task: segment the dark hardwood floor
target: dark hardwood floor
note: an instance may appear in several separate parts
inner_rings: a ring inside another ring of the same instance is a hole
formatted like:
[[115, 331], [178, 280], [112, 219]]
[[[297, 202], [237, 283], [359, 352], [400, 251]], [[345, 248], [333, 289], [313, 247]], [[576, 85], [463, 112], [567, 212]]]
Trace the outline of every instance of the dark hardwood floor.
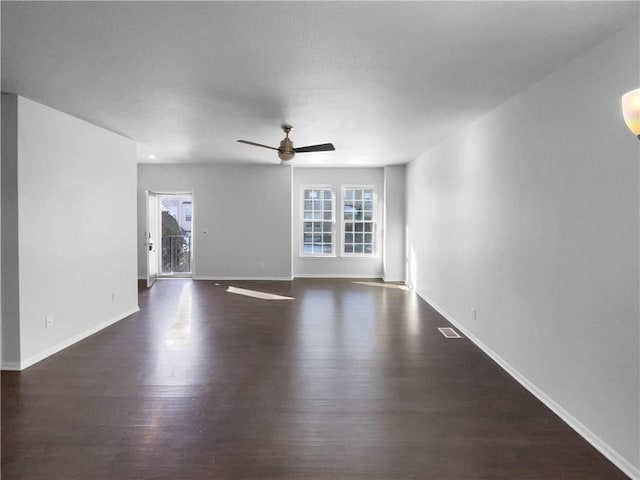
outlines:
[[[161, 281], [140, 293], [140, 312], [20, 373], [2, 372], [2, 479], [110, 480], [293, 479], [399, 479], [510, 479], [625, 479], [622, 473], [466, 339], [446, 340], [436, 328], [450, 325], [412, 292], [352, 283], [347, 280], [300, 279], [293, 282], [225, 282], [177, 280]], [[291, 296], [296, 300], [270, 301], [226, 293], [228, 285]]]

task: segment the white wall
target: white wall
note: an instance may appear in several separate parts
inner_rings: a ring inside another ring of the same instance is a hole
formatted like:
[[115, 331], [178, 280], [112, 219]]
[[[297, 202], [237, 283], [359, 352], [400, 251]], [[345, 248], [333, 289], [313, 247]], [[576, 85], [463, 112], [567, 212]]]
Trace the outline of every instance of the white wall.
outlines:
[[405, 165], [393, 165], [384, 167], [384, 225], [383, 280], [388, 281], [405, 281], [405, 226], [406, 222], [405, 209], [405, 181], [406, 169]]
[[146, 277], [146, 253], [144, 242], [146, 210], [145, 191], [149, 190], [163, 193], [174, 192], [193, 192], [193, 264], [194, 278], [241, 279], [292, 279], [291, 254], [291, 167], [275, 165], [269, 166], [245, 165], [241, 166], [221, 165], [138, 165], [138, 256], [139, 262], [138, 273], [141, 279]]
[[[2, 363], [5, 368], [24, 368], [137, 310], [136, 253], [135, 245], [136, 219], [135, 211], [136, 165], [135, 143], [130, 140], [27, 99], [17, 97], [17, 161], [19, 288], [19, 338], [4, 338], [5, 342], [20, 342], [19, 366], [12, 358]], [[54, 317], [52, 328], [45, 328], [46, 316]]]
[[[382, 260], [383, 244], [383, 238], [384, 172], [383, 168], [294, 168], [293, 175], [293, 240], [294, 275], [298, 277], [310, 276], [327, 277], [356, 277], [379, 278], [383, 276]], [[340, 211], [341, 205], [341, 189], [343, 185], [373, 185], [377, 195], [377, 202], [375, 206], [375, 213], [378, 223], [376, 242], [377, 254], [373, 257], [365, 257], [357, 258], [340, 255], [340, 241], [342, 230]], [[335, 257], [300, 257], [301, 233], [302, 189], [306, 185], [320, 185], [333, 186], [336, 194], [336, 237], [338, 241]]]
[[[620, 95], [638, 86], [639, 76], [638, 28], [637, 19], [630, 26], [552, 74], [410, 164], [407, 170], [410, 278], [418, 293], [435, 305], [474, 338], [628, 474], [639, 477], [639, 362], [639, 142], [625, 127], [620, 110]], [[471, 308], [477, 308], [477, 320], [471, 320]]]
[[2, 291], [2, 358], [4, 362], [18, 367], [20, 360], [19, 289], [18, 220], [17, 160], [17, 114], [18, 108], [17, 97], [13, 95], [2, 94], [2, 136], [1, 195], [1, 218], [2, 222], [1, 255], [2, 267], [1, 271]]

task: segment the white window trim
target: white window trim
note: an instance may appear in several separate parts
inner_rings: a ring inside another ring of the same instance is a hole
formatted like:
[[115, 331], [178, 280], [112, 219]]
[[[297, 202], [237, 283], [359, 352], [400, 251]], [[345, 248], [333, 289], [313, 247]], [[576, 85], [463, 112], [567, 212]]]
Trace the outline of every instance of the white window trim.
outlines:
[[[341, 197], [339, 215], [340, 213], [341, 231], [340, 245], [341, 247], [341, 257], [352, 259], [367, 259], [376, 258], [378, 255], [378, 207], [378, 196], [377, 191], [374, 185], [364, 184], [348, 184], [341, 186]], [[372, 229], [373, 249], [372, 253], [345, 253], [346, 222], [344, 218], [344, 204], [346, 196], [344, 191], [348, 189], [372, 190], [373, 194], [372, 203]]]
[[[335, 187], [330, 184], [306, 184], [300, 186], [299, 199], [300, 197], [300, 203], [298, 215], [300, 222], [298, 236], [299, 234], [299, 249], [298, 256], [301, 258], [310, 259], [333, 258], [337, 257], [337, 251], [336, 244], [338, 239], [337, 236], [336, 225], [337, 197]], [[312, 254], [304, 253], [304, 225], [305, 221], [304, 216], [304, 194], [306, 189], [327, 189], [331, 191], [332, 207], [332, 228], [331, 232], [332, 236], [332, 249], [331, 253], [324, 253]]]

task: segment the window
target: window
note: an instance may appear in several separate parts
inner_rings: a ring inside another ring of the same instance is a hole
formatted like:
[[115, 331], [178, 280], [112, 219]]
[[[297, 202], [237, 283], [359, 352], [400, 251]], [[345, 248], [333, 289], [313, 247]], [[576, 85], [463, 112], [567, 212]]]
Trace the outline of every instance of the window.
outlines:
[[303, 230], [302, 255], [334, 255], [334, 197], [333, 190], [329, 187], [305, 187], [303, 190]]
[[183, 202], [184, 221], [187, 222], [191, 222], [192, 220], [192, 202]]
[[356, 255], [360, 256], [374, 255], [375, 251], [374, 195], [374, 191], [372, 187], [359, 186], [357, 187], [347, 187], [343, 188], [342, 202], [343, 204], [343, 253], [346, 255]]

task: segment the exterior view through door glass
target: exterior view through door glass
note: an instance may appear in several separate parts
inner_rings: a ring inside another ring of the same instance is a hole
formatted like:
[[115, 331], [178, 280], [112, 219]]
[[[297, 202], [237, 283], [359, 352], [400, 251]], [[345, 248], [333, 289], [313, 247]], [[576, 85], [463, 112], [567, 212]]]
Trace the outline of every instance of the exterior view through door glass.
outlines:
[[160, 194], [159, 201], [161, 216], [161, 264], [160, 276], [191, 276], [192, 242], [192, 221], [193, 203], [191, 194]]

